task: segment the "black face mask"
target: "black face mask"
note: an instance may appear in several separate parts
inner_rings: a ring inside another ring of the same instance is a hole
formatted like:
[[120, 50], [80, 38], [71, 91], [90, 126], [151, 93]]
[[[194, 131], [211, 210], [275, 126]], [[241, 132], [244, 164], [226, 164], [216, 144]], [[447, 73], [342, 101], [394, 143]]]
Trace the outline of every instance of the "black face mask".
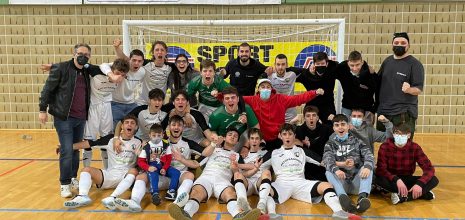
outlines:
[[84, 65], [88, 63], [89, 58], [83, 55], [78, 55], [76, 59], [78, 64], [80, 65]]
[[326, 73], [327, 67], [325, 66], [316, 66], [315, 69], [317, 74], [322, 75]]
[[404, 46], [393, 46], [393, 51], [396, 56], [403, 56], [406, 52], [405, 48], [406, 49]]

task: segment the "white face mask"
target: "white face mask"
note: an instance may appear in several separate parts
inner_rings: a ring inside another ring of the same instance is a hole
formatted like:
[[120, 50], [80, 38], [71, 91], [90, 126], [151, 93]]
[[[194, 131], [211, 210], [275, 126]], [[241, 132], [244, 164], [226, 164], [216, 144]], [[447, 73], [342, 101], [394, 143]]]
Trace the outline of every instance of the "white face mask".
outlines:
[[268, 100], [270, 98], [271, 94], [271, 89], [261, 89], [260, 92], [260, 98], [263, 100]]
[[153, 144], [159, 144], [161, 142], [162, 138], [158, 137], [154, 137], [156, 138], [152, 138], [151, 141]]
[[361, 126], [363, 122], [362, 118], [351, 118], [351, 124], [356, 127], [357, 127], [357, 128]]
[[407, 143], [408, 139], [408, 135], [405, 135], [395, 134], [393, 135], [395, 144], [399, 146], [403, 146]]

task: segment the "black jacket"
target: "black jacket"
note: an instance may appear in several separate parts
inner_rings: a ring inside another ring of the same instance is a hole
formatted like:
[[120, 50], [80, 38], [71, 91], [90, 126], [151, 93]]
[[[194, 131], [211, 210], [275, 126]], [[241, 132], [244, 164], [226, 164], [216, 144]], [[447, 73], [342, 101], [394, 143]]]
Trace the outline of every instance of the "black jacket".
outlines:
[[257, 60], [250, 58], [250, 63], [246, 66], [242, 66], [240, 63], [240, 57], [229, 61], [226, 66], [225, 69], [227, 73], [224, 78], [230, 77], [230, 82], [231, 86], [237, 87], [238, 93], [242, 96], [251, 96], [255, 95], [255, 91], [257, 82], [259, 78], [267, 78], [266, 74], [263, 72], [268, 68], [262, 64]]
[[[46, 111], [48, 106], [48, 112], [52, 115], [62, 120], [67, 120], [68, 118], [73, 98], [76, 80], [76, 74], [69, 74], [70, 71], [77, 71], [72, 58], [70, 61], [68, 61], [52, 65], [52, 68], [41, 93], [39, 104], [40, 111]], [[87, 113], [90, 105], [90, 76], [94, 76], [98, 74], [103, 74], [100, 70], [98, 66], [92, 65], [87, 68], [83, 69], [87, 89], [86, 94], [86, 107]]]

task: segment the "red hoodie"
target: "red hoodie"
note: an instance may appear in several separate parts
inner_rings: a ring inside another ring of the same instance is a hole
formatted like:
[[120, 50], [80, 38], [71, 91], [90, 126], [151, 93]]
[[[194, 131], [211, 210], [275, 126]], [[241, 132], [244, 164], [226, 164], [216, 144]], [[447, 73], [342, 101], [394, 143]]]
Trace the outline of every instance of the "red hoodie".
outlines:
[[259, 93], [253, 96], [244, 96], [243, 98], [246, 103], [251, 106], [259, 122], [260, 127], [265, 141], [270, 141], [278, 138], [279, 130], [280, 126], [285, 123], [285, 113], [288, 108], [295, 107], [310, 101], [316, 97], [316, 90], [308, 91], [302, 94], [291, 96], [281, 94], [277, 94], [273, 88], [272, 93], [269, 99], [265, 101], [261, 100]]

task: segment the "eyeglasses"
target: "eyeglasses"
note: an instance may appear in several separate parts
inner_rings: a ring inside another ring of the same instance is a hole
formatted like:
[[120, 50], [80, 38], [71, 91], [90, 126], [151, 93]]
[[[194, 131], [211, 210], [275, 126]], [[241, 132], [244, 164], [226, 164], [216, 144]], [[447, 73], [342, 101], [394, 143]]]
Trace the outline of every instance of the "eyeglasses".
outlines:
[[81, 56], [90, 57], [90, 54], [88, 53], [77, 53], [77, 56]]
[[187, 60], [177, 60], [176, 63], [181, 64], [186, 64], [187, 62]]

